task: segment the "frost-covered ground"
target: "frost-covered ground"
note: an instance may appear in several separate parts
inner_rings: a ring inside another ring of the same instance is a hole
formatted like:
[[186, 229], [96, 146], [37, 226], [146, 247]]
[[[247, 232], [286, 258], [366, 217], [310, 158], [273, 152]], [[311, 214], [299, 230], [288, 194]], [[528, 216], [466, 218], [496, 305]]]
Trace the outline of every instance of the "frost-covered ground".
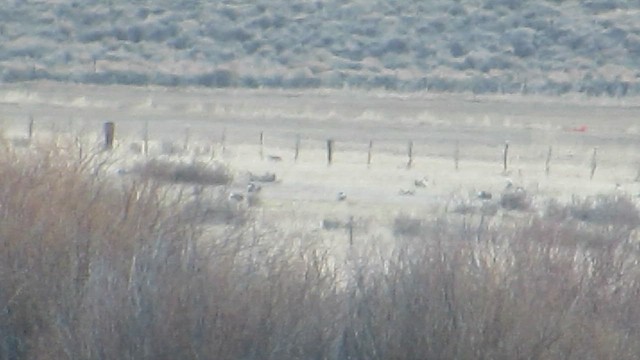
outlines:
[[[392, 214], [404, 210], [422, 211], [434, 206], [444, 206], [453, 199], [472, 200], [479, 191], [490, 191], [497, 197], [509, 181], [526, 189], [541, 201], [553, 197], [568, 201], [572, 195], [585, 196], [616, 191], [634, 196], [640, 193], [640, 183], [635, 182], [639, 167], [640, 112], [637, 98], [589, 100], [582, 98], [444, 96], [425, 93], [408, 94], [336, 90], [275, 91], [259, 90], [221, 90], [72, 85], [52, 83], [22, 83], [0, 87], [0, 111], [5, 129], [12, 138], [26, 136], [30, 116], [35, 119], [35, 134], [67, 133], [95, 142], [99, 140], [103, 121], [115, 121], [118, 157], [122, 167], [144, 158], [140, 151], [146, 125], [149, 130], [149, 157], [224, 161], [236, 174], [235, 190], [243, 190], [248, 180], [247, 173], [275, 172], [279, 180], [277, 184], [265, 185], [263, 196], [265, 206], [292, 211]], [[335, 141], [334, 164], [327, 166], [325, 146], [327, 138]], [[510, 142], [508, 172], [503, 174], [503, 152], [505, 141]], [[413, 144], [413, 165], [407, 170], [407, 149], [410, 140]], [[593, 150], [597, 147], [597, 166], [594, 178], [590, 179]], [[544, 169], [550, 146], [552, 150], [549, 176]], [[456, 143], [459, 150], [459, 170], [453, 168]], [[341, 190], [348, 195], [346, 202], [336, 202], [336, 196]], [[367, 166], [369, 141], [373, 141], [371, 165]], [[300, 137], [299, 158], [294, 162], [295, 144]], [[424, 187], [416, 186], [415, 180], [427, 179]], [[262, 158], [259, 143], [261, 131], [264, 139]], [[414, 195], [400, 195], [400, 190], [410, 190]]]
[[0, 8], [0, 79], [5, 82], [44, 79], [103, 84], [195, 85], [208, 87], [337, 88], [389, 89], [403, 91], [564, 94], [577, 92], [593, 95], [621, 96], [640, 93], [638, 71], [640, 63], [640, 6], [637, 2], [617, 0], [542, 1], [482, 0], [394, 1], [360, 0], [293, 1], [279, 0], [238, 1], [163, 0], [131, 1], [118, 0], [102, 1], [6, 0]]

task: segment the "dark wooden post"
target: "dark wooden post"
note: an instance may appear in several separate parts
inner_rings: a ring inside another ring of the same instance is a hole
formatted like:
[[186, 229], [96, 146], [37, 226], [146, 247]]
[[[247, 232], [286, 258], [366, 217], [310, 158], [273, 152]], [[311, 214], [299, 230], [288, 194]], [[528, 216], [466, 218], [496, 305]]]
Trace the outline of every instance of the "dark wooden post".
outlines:
[[457, 172], [459, 168], [460, 149], [459, 144], [460, 146], [459, 141], [457, 141], [455, 142], [454, 155], [454, 167]]
[[590, 179], [592, 180], [594, 177], [596, 171], [597, 165], [597, 147], [594, 147], [591, 160], [591, 166]]
[[349, 245], [352, 246], [353, 246], [354, 240], [354, 217], [352, 216], [350, 216], [348, 224], [349, 241]]
[[226, 147], [226, 128], [223, 128], [222, 134], [221, 137], [221, 154], [224, 155]]
[[183, 151], [187, 152], [189, 145], [191, 132], [190, 130], [190, 126], [187, 126], [185, 129], [185, 135], [183, 147]]
[[149, 135], [149, 123], [147, 119], [144, 124], [143, 133], [143, 154], [146, 156], [148, 156], [148, 152], [149, 148], [148, 149]]
[[301, 139], [299, 133], [296, 137], [295, 149], [294, 156], [294, 161], [298, 162], [297, 161], [299, 156], [299, 154]]
[[113, 122], [105, 122], [104, 125], [105, 147], [106, 150], [109, 150], [113, 149], [114, 145], [115, 133], [115, 123]]
[[545, 163], [545, 172], [546, 176], [549, 176], [550, 172], [550, 164], [552, 156], [552, 148], [553, 147], [549, 146], [547, 155]]
[[409, 170], [412, 166], [413, 162], [413, 141], [409, 141], [408, 144], [408, 158], [407, 167]]
[[82, 161], [83, 159], [83, 149], [82, 144], [80, 140], [79, 136], [76, 136], [74, 141], [75, 141], [76, 146], [78, 149], [78, 159]]
[[506, 140], [505, 144], [503, 156], [503, 172], [506, 173], [507, 173], [508, 167], [508, 160], [509, 142], [507, 141]]
[[367, 165], [369, 166], [371, 165], [372, 157], [373, 140], [370, 140], [368, 148], [368, 150]]
[[32, 139], [34, 134], [34, 125], [35, 123], [34, 118], [31, 114], [29, 117], [28, 133], [28, 137], [29, 143]]
[[334, 140], [332, 139], [328, 139], [327, 142], [327, 161], [328, 165], [330, 165], [332, 164], [333, 156], [333, 150]]
[[260, 159], [263, 160], [264, 160], [264, 133], [262, 130], [260, 133], [259, 140], [259, 144], [260, 148], [259, 151]]

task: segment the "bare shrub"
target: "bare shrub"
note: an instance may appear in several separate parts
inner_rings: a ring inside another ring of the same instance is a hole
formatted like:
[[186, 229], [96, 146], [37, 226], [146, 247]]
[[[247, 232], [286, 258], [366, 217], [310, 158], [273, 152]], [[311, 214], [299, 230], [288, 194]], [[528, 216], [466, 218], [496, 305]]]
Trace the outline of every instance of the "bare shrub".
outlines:
[[300, 357], [329, 358], [336, 321], [321, 314], [339, 314], [336, 280], [322, 250], [310, 240], [305, 247], [293, 246], [286, 241], [275, 243], [260, 232], [247, 233], [243, 225], [232, 225], [223, 235], [203, 238], [204, 229], [193, 215], [199, 211], [185, 212], [183, 202], [170, 194], [180, 189], [148, 181], [123, 182], [122, 187], [111, 187], [106, 179], [94, 176], [90, 168], [82, 167], [56, 150], [24, 156], [4, 151], [0, 160], [1, 200], [0, 225], [0, 358], [20, 359], [95, 358], [152, 358], [156, 359], [197, 358], [237, 359], [242, 358], [293, 358]]
[[276, 180], [276, 174], [271, 172], [266, 172], [263, 174], [257, 174], [249, 173], [249, 180], [253, 182], [275, 182]]
[[567, 238], [569, 244], [582, 244], [593, 247], [610, 247], [630, 240], [634, 231], [640, 224], [640, 214], [636, 206], [629, 197], [616, 195], [599, 195], [594, 197], [580, 198], [575, 198], [568, 204], [562, 204], [556, 201], [549, 202], [544, 212], [544, 216], [547, 221], [558, 223], [558, 228], [571, 227], [579, 225], [575, 232], [581, 235]]
[[[0, 146], [0, 322], [0, 359], [186, 359], [511, 359], [634, 359], [640, 350], [636, 335], [640, 324], [638, 249], [631, 236], [615, 238], [626, 222], [611, 222], [601, 231], [571, 217], [530, 217], [460, 227], [458, 216], [427, 221], [402, 213], [394, 220], [394, 231], [400, 240], [383, 247], [371, 240], [364, 246], [352, 246], [339, 263], [333, 249], [322, 244], [323, 239], [304, 233], [285, 233], [257, 226], [255, 222], [231, 222], [217, 232], [200, 220], [208, 206], [226, 204], [225, 189], [206, 187], [194, 194], [180, 196], [186, 187], [157, 182], [152, 178], [121, 181], [114, 187], [114, 177], [106, 177], [63, 147], [26, 152]], [[579, 242], [587, 235], [608, 243], [606, 247], [585, 247]], [[612, 206], [628, 213], [628, 208], [612, 200]]]
[[507, 210], [526, 210], [530, 208], [531, 203], [526, 191], [521, 188], [517, 188], [513, 190], [509, 189], [504, 191], [501, 195], [500, 203], [503, 208]]
[[246, 198], [247, 204], [250, 207], [257, 207], [261, 205], [262, 203], [262, 199], [259, 192], [252, 192], [248, 193]]
[[498, 204], [494, 202], [490, 202], [486, 201], [488, 202], [483, 202], [483, 203], [480, 208], [480, 213], [487, 216], [494, 216], [497, 214], [498, 210]]
[[322, 222], [322, 228], [325, 230], [334, 230], [347, 228], [348, 224], [345, 224], [345, 222], [340, 220], [334, 219], [323, 219]]
[[144, 178], [150, 178], [171, 183], [181, 183], [207, 185], [225, 185], [231, 182], [232, 176], [229, 170], [223, 165], [210, 166], [202, 162], [192, 162], [188, 163], [184, 162], [155, 159], [139, 164], [133, 167], [133, 172]]
[[463, 215], [473, 214], [477, 213], [478, 209], [478, 207], [468, 201], [459, 201], [454, 207], [452, 211], [455, 213]]
[[423, 230], [423, 220], [412, 216], [405, 213], [402, 213], [395, 217], [393, 224], [393, 234], [396, 236], [409, 237], [413, 237], [420, 236]]
[[571, 219], [591, 224], [621, 227], [632, 229], [637, 228], [640, 224], [640, 213], [637, 207], [629, 197], [616, 195], [599, 195], [594, 197], [580, 198], [574, 197], [569, 204], [562, 204], [557, 201], [550, 201], [545, 208], [545, 217], [559, 221], [565, 221]]
[[144, 150], [144, 144], [143, 144], [136, 142], [131, 142], [129, 146], [129, 150], [131, 153], [138, 154], [142, 154]]
[[478, 199], [467, 199], [469, 198], [456, 199], [451, 211], [456, 214], [467, 215], [479, 214], [487, 216], [495, 216], [498, 212], [500, 205], [495, 201], [491, 201], [491, 195], [487, 196], [485, 192], [481, 192]]
[[[342, 358], [429, 358], [450, 359], [484, 358], [495, 359], [530, 358], [544, 359], [563, 358], [575, 359], [596, 358], [603, 355], [628, 358], [639, 346], [632, 341], [622, 340], [633, 321], [638, 318], [638, 306], [629, 302], [633, 297], [625, 286], [639, 289], [634, 280], [637, 270], [619, 277], [631, 268], [629, 261], [637, 257], [621, 251], [625, 245], [585, 253], [578, 247], [567, 248], [562, 246], [565, 237], [581, 236], [583, 232], [576, 226], [567, 225], [563, 231], [557, 231], [558, 223], [541, 220], [487, 228], [489, 242], [477, 243], [475, 234], [458, 231], [455, 224], [443, 219], [432, 225], [425, 226], [421, 236], [398, 243], [391, 256], [378, 265], [371, 262], [354, 264], [354, 280], [351, 284], [350, 306], [341, 344]], [[620, 313], [631, 314], [633, 320], [622, 320]], [[359, 261], [364, 262], [375, 257], [361, 256]]]
[[0, 197], [4, 211], [0, 217], [0, 236], [3, 250], [0, 254], [0, 280], [8, 298], [0, 299], [0, 305], [5, 309], [0, 322], [7, 325], [3, 338], [12, 339], [12, 344], [2, 348], [2, 358], [55, 358], [69, 356], [87, 358], [87, 354], [76, 353], [81, 347], [79, 332], [90, 330], [82, 325], [83, 315], [80, 309], [87, 305], [87, 298], [92, 276], [104, 275], [94, 267], [101, 263], [115, 261], [113, 270], [126, 275], [137, 245], [136, 239], [169, 238], [176, 235], [175, 223], [168, 221], [167, 213], [158, 202], [158, 189], [151, 185], [133, 185], [125, 191], [115, 192], [93, 176], [93, 170], [71, 157], [61, 148], [57, 147], [29, 155], [3, 152], [0, 167], [0, 176], [4, 184]]
[[592, 197], [582, 200], [574, 200], [568, 207], [569, 212], [572, 217], [578, 220], [601, 225], [611, 225], [623, 227], [627, 227], [632, 229], [640, 226], [640, 214], [636, 206], [628, 197], [613, 195], [599, 195], [601, 196]]
[[179, 145], [174, 142], [170, 141], [164, 141], [160, 143], [161, 149], [161, 153], [164, 155], [172, 156], [182, 154], [184, 150], [184, 147]]
[[184, 217], [195, 223], [210, 224], [239, 225], [247, 224], [251, 219], [251, 215], [246, 207], [234, 200], [230, 199], [229, 195], [226, 191], [222, 191], [216, 194], [200, 195], [185, 203], [183, 209]]

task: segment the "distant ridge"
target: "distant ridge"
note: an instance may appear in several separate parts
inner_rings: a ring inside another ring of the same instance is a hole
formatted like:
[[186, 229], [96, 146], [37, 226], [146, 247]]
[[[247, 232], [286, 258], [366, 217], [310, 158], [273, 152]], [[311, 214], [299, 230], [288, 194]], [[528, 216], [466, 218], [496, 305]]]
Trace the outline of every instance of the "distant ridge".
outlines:
[[640, 94], [640, 2], [619, 0], [531, 1], [504, 0], [416, 1], [346, 0], [308, 1], [269, 0], [245, 1], [156, 0], [138, 1], [70, 1], [56, 0], [28, 1], [8, 0], [0, 9], [0, 82], [17, 82], [42, 79], [80, 83], [145, 85], [266, 88], [351, 88], [417, 91], [487, 93], [518, 93], [556, 95], [571, 93], [617, 97]]

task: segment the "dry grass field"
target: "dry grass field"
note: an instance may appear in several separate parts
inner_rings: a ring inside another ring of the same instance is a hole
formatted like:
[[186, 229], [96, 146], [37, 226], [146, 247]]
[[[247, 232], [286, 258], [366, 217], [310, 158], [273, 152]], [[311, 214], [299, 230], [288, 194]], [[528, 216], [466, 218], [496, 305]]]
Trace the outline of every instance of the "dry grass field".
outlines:
[[[0, 111], [4, 133], [0, 163], [0, 310], [0, 359], [138, 359], [143, 358], [266, 359], [633, 359], [640, 350], [639, 329], [638, 232], [639, 107], [636, 99], [501, 97], [335, 91], [202, 90], [25, 83], [0, 87]], [[103, 152], [103, 122], [116, 122], [116, 148]], [[327, 163], [326, 139], [334, 140], [332, 165]], [[506, 141], [509, 147], [506, 172], [503, 158]], [[412, 164], [408, 166], [408, 143], [412, 142]], [[31, 118], [34, 138], [27, 142]], [[261, 191], [248, 190], [249, 183], [261, 187]], [[366, 164], [372, 140], [371, 164]]]
[[[102, 123], [113, 120], [117, 126], [117, 146], [120, 160], [126, 163], [140, 157], [134, 153], [141, 148], [145, 125], [148, 129], [149, 157], [170, 155], [187, 159], [214, 159], [226, 163], [238, 174], [245, 172], [275, 172], [281, 181], [263, 194], [269, 203], [306, 203], [335, 205], [335, 196], [340, 190], [348, 194], [347, 204], [368, 209], [388, 206], [392, 209], [440, 204], [445, 197], [484, 190], [498, 193], [510, 181], [542, 196], [570, 199], [571, 195], [586, 196], [618, 190], [633, 195], [640, 193], [635, 180], [640, 166], [640, 126], [637, 121], [640, 110], [637, 99], [555, 98], [508, 96], [479, 97], [458, 95], [376, 93], [344, 90], [286, 91], [178, 89], [66, 85], [50, 83], [6, 85], [0, 91], [0, 107], [4, 128], [13, 138], [26, 136], [30, 116], [35, 120], [34, 133], [77, 135], [89, 141], [101, 141]], [[332, 166], [327, 166], [326, 139], [334, 139], [335, 147]], [[597, 169], [592, 180], [590, 176], [593, 148], [597, 148]], [[507, 174], [503, 170], [504, 143], [510, 143]], [[413, 143], [413, 166], [407, 170], [409, 141]], [[414, 197], [398, 197], [400, 189], [417, 190]], [[426, 188], [414, 189], [414, 180], [427, 178]], [[301, 139], [298, 159], [294, 162], [296, 138]], [[373, 141], [371, 164], [367, 165], [369, 141]], [[551, 151], [549, 175], [544, 170], [550, 147]], [[458, 170], [453, 166], [456, 150], [459, 158]], [[260, 151], [260, 133], [263, 133], [263, 145]]]

